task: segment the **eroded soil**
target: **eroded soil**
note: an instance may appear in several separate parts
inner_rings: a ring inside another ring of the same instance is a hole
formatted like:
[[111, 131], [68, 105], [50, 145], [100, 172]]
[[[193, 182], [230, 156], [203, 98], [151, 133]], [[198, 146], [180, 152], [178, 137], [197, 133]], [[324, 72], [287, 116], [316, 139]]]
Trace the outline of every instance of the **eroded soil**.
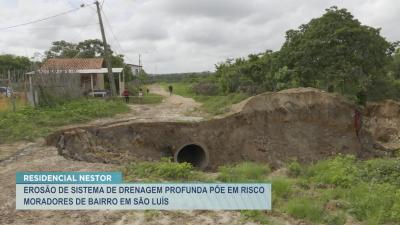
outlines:
[[[35, 142], [22, 142], [0, 146], [0, 224], [38, 224], [42, 225], [57, 224], [67, 224], [71, 225], [80, 224], [170, 224], [178, 225], [183, 224], [243, 224], [240, 219], [240, 213], [235, 211], [122, 211], [35, 211], [15, 210], [15, 173], [18, 171], [118, 171], [119, 167], [115, 165], [68, 160], [58, 154], [55, 147], [46, 146], [44, 139], [40, 139]], [[90, 125], [114, 123], [119, 123], [125, 121], [137, 121], [141, 122], [154, 121], [198, 121], [204, 119], [200, 116], [187, 116], [192, 113], [201, 105], [192, 99], [174, 95], [171, 96], [159, 86], [151, 86], [149, 91], [165, 96], [164, 102], [156, 105], [130, 105], [132, 110], [128, 113], [115, 116], [116, 117], [95, 120], [89, 123]], [[71, 127], [79, 125], [72, 125]]]

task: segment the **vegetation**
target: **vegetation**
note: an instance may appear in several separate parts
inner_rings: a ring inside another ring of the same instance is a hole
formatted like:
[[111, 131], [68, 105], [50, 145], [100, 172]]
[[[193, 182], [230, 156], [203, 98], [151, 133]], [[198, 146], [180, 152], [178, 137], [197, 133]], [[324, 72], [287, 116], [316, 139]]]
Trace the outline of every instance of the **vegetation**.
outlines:
[[266, 165], [260, 165], [255, 163], [249, 162], [245, 162], [234, 165], [223, 166], [218, 169], [219, 174], [217, 179], [223, 182], [241, 182], [260, 181], [264, 181], [266, 177], [266, 175], [270, 172], [270, 168]]
[[128, 181], [137, 178], [146, 178], [152, 180], [182, 180], [236, 182], [267, 182], [272, 184], [272, 213], [247, 210], [240, 212], [243, 222], [251, 221], [261, 224], [271, 224], [275, 215], [287, 214], [294, 218], [312, 223], [342, 225], [351, 217], [363, 224], [397, 224], [400, 220], [400, 184], [398, 183], [400, 174], [400, 158], [375, 159], [363, 161], [357, 160], [352, 156], [341, 155], [309, 165], [301, 165], [296, 162], [289, 164], [296, 172], [296, 177], [289, 177], [285, 174], [268, 176], [270, 170], [267, 165], [248, 162], [218, 167], [218, 176], [207, 176], [207, 174], [195, 171], [190, 164], [185, 163], [181, 164], [171, 162], [165, 158], [160, 162], [148, 162], [134, 163], [125, 167], [125, 175]]
[[136, 162], [126, 165], [124, 169], [125, 180], [130, 181], [135, 179], [140, 178], [144, 179], [148, 181], [166, 180], [183, 181], [198, 181], [206, 179], [201, 172], [195, 171], [192, 165], [188, 163], [177, 163], [173, 162], [168, 158], [162, 158], [160, 162]]
[[193, 89], [193, 85], [197, 83], [179, 82], [177, 83], [164, 83], [160, 84], [167, 90], [169, 85], [173, 86], [173, 93], [179, 95], [192, 98], [198, 102], [202, 103], [201, 109], [206, 112], [212, 115], [215, 115], [224, 113], [228, 107], [245, 99], [249, 96], [244, 93], [232, 93], [226, 94], [220, 93], [223, 95], [212, 95], [196, 94]]
[[145, 96], [140, 97], [136, 96], [132, 97], [131, 96], [129, 102], [135, 104], [157, 104], [162, 102], [163, 98], [163, 96], [157, 94], [151, 93], [147, 94], [143, 95]]
[[[327, 224], [345, 224], [347, 216], [352, 216], [356, 219], [366, 224], [394, 224], [400, 220], [399, 189], [398, 179], [396, 179], [400, 174], [398, 167], [400, 162], [400, 158], [386, 159], [377, 159], [365, 161], [357, 161], [351, 156], [338, 156], [338, 157], [318, 162], [317, 164], [302, 168], [302, 170], [307, 170], [306, 174], [296, 179], [290, 179], [283, 177], [270, 179], [265, 177], [260, 179], [260, 173], [249, 173], [247, 169], [231, 170], [225, 168], [236, 168], [234, 167], [219, 167], [220, 174], [217, 179], [227, 176], [234, 177], [231, 179], [222, 179], [224, 181], [241, 181], [245, 180], [260, 181], [267, 181], [272, 183], [273, 201], [273, 211], [287, 213], [295, 218], [302, 219], [312, 222]], [[267, 216], [263, 213], [244, 211], [243, 216], [247, 219], [253, 218], [253, 221], [260, 221], [263, 217], [266, 221]], [[341, 180], [345, 170], [350, 171], [350, 175]], [[352, 186], [348, 185], [348, 177], [352, 177]], [[242, 176], [252, 178], [243, 180]], [[344, 170], [336, 170], [343, 166]], [[369, 172], [364, 171], [367, 167]]]
[[265, 224], [270, 224], [270, 221], [263, 211], [246, 210], [242, 210], [241, 213], [242, 221], [245, 222], [250, 221], [255, 222], [262, 225]]
[[[399, 166], [400, 164], [400, 158], [376, 159], [364, 161], [358, 161], [352, 156], [345, 156], [341, 155], [334, 158], [318, 162], [309, 166], [301, 166], [300, 171], [304, 171], [304, 173], [297, 173], [299, 164], [295, 163], [290, 164], [289, 167], [295, 168], [297, 178], [278, 177], [257, 179], [260, 175], [252, 175], [253, 180], [272, 182], [273, 210], [277, 213], [284, 212], [295, 218], [304, 220], [315, 223], [330, 224], [345, 224], [349, 215], [365, 224], [397, 224], [400, 220], [400, 206], [399, 202], [400, 192], [400, 186], [398, 182], [400, 174]], [[230, 171], [236, 177], [244, 176], [249, 173], [245, 170]], [[258, 221], [260, 217], [266, 219], [267, 215], [254, 212], [254, 221]], [[227, 170], [222, 168], [219, 177], [227, 174]], [[251, 218], [252, 213], [245, 212], [245, 218]]]
[[45, 107], [33, 108], [29, 107], [23, 108], [14, 112], [0, 112], [0, 143], [3, 143], [20, 140], [32, 140], [39, 137], [43, 137], [49, 134], [58, 127], [63, 125], [88, 121], [94, 118], [113, 116], [118, 113], [128, 112], [128, 108], [125, 104], [119, 101], [107, 101], [95, 99], [81, 99], [77, 100], [71, 101], [52, 107]]
[[[73, 43], [62, 40], [60, 41], [54, 41], [50, 49], [45, 52], [46, 58], [85, 58], [104, 57], [104, 46], [102, 41], [98, 39], [89, 39], [77, 43]], [[124, 56], [120, 54], [114, 54], [110, 46], [108, 46], [110, 51], [111, 59], [111, 63], [113, 67], [123, 67], [124, 71], [127, 81], [132, 80], [133, 78], [133, 74], [130, 66], [126, 65], [124, 60]]]
[[22, 56], [18, 56], [7, 54], [3, 55], [0, 55], [0, 73], [6, 73], [6, 71], [11, 70], [23, 70], [25, 71], [29, 69], [32, 65], [32, 63], [29, 58]]
[[149, 82], [152, 83], [157, 83], [174, 82], [172, 83], [179, 82], [188, 82], [192, 83], [196, 82], [200, 79], [204, 79], [204, 78], [213, 76], [213, 73], [206, 71], [208, 72], [203, 72], [183, 73], [164, 74], [160, 74], [154, 75], [149, 76]]
[[340, 9], [331, 6], [321, 17], [313, 19], [307, 24], [302, 25], [296, 30], [290, 30], [286, 32], [286, 40], [281, 49], [275, 52], [269, 51], [258, 54], [251, 54], [247, 58], [229, 59], [224, 63], [217, 65], [215, 81], [219, 83], [220, 88], [226, 93], [234, 93], [240, 91], [252, 94], [268, 91], [273, 91], [296, 87], [305, 86], [313, 87], [341, 93], [355, 99], [359, 96], [365, 95], [370, 100], [377, 100], [385, 98], [400, 99], [400, 82], [399, 77], [400, 51], [395, 52], [398, 43], [391, 43], [387, 41], [380, 34], [380, 29], [363, 25], [349, 12], [345, 9]]

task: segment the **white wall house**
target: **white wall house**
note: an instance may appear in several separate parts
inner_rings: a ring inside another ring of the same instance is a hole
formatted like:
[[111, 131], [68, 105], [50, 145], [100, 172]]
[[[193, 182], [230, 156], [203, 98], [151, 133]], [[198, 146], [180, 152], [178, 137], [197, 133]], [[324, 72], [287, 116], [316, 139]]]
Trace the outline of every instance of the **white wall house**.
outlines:
[[126, 65], [130, 66], [133, 74], [133, 76], [138, 76], [140, 71], [142, 70], [142, 66], [140, 65], [132, 64], [128, 64]]

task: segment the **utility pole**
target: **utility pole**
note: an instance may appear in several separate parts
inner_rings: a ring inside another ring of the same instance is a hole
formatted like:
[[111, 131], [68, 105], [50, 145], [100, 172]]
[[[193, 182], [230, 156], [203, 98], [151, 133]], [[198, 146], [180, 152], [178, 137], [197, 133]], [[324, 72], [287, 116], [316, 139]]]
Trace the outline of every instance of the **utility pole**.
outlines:
[[96, 4], [99, 21], [102, 38], [103, 41], [105, 58], [107, 66], [108, 72], [108, 78], [110, 86], [112, 96], [116, 96], [117, 95], [116, 90], [115, 82], [112, 71], [111, 61], [110, 52], [108, 48], [108, 44], [107, 43], [103, 25], [100, 9], [99, 2], [97, 1], [94, 3]]
[[138, 68], [139, 74], [137, 75], [140, 75], [141, 69], [141, 54], [139, 54], [139, 63], [138, 61], [139, 65], [138, 63], [139, 68], [139, 70]]

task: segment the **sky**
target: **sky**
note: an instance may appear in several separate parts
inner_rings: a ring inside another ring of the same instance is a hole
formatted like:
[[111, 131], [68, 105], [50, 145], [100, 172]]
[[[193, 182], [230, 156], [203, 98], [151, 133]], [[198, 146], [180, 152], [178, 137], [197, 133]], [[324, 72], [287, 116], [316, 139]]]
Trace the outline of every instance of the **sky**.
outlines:
[[[400, 0], [274, 0], [103, 0], [103, 18], [108, 42], [116, 53], [125, 55], [125, 62], [138, 64], [139, 53], [145, 70], [151, 74], [190, 72], [215, 71], [215, 64], [223, 62], [228, 58], [245, 57], [249, 54], [263, 52], [267, 50], [279, 50], [284, 40], [285, 32], [290, 29], [295, 29], [324, 13], [326, 8], [335, 5], [341, 8], [347, 8], [362, 24], [382, 29], [381, 34], [389, 41], [400, 41]], [[53, 41], [64, 40], [76, 43], [86, 39], [101, 38], [95, 6], [93, 4], [94, 0], [0, 0], [0, 54], [14, 54], [40, 59], [45, 50], [49, 49]], [[65, 12], [78, 7], [83, 3], [87, 6], [62, 16], [25, 26], [9, 29], [2, 28], [19, 24]]]

